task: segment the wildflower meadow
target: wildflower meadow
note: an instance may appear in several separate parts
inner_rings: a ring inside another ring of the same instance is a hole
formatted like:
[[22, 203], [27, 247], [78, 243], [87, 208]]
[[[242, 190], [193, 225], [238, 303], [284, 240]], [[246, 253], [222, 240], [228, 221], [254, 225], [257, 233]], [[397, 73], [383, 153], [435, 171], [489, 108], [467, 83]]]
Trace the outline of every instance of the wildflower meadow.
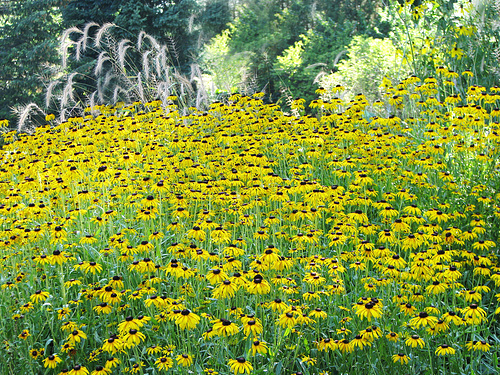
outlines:
[[155, 101], [87, 108], [85, 115], [56, 123], [53, 116], [31, 133], [5, 133], [0, 174], [0, 300], [1, 374], [9, 374], [261, 374], [497, 374], [500, 348], [500, 269], [498, 244], [500, 224], [500, 89], [469, 85], [460, 91], [451, 82], [471, 79], [472, 71], [454, 72], [441, 67], [433, 77], [409, 77], [396, 85], [383, 80], [384, 99], [370, 104], [362, 93], [344, 101], [341, 85], [318, 89], [315, 101], [294, 100], [288, 114], [276, 104], [266, 104], [260, 93], [249, 96], [234, 94], [224, 101], [213, 102], [206, 112], [192, 108], [180, 112], [174, 96]]

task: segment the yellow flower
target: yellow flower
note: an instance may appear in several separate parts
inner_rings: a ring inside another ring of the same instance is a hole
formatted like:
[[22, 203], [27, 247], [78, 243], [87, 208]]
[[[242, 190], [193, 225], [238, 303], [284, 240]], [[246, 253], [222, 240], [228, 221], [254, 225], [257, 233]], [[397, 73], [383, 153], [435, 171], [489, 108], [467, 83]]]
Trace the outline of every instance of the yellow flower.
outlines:
[[113, 354], [119, 351], [121, 351], [124, 346], [124, 344], [122, 340], [118, 338], [114, 337], [112, 337], [107, 340], [106, 340], [102, 346], [102, 350], [103, 350], [109, 353]]
[[342, 354], [349, 353], [353, 351], [354, 349], [354, 347], [348, 339], [343, 339], [338, 342], [338, 347]]
[[439, 346], [438, 347], [435, 351], [435, 354], [438, 356], [442, 356], [451, 355], [455, 354], [455, 349], [454, 349], [446, 344], [443, 344]]
[[78, 329], [76, 329], [72, 331], [67, 338], [68, 343], [73, 346], [81, 341], [81, 339], [87, 339], [87, 338], [86, 334], [82, 331]]
[[191, 366], [193, 362], [193, 358], [191, 355], [185, 354], [181, 354], [176, 357], [177, 364], [178, 364], [183, 367], [187, 367]]
[[337, 340], [333, 340], [329, 338], [324, 338], [326, 339], [322, 339], [317, 345], [319, 351], [335, 351], [338, 347], [338, 342]]
[[43, 302], [44, 301], [48, 298], [49, 294], [49, 293], [45, 291], [37, 290], [30, 298], [33, 303]]
[[81, 266], [81, 268], [86, 274], [90, 272], [90, 273], [94, 274], [99, 273], [102, 271], [102, 267], [101, 265], [97, 263], [92, 261], [93, 262], [84, 262]]
[[21, 305], [20, 310], [24, 313], [29, 312], [29, 311], [34, 309], [34, 307], [33, 303], [29, 302], [28, 303]]
[[186, 329], [189, 330], [194, 329], [200, 321], [200, 317], [189, 310], [185, 309], [180, 312], [181, 313], [176, 316], [175, 322], [182, 330]]
[[70, 370], [68, 375], [88, 375], [89, 373], [89, 372], [85, 366], [77, 365], [75, 365], [71, 371]]
[[392, 356], [392, 359], [394, 363], [399, 363], [403, 365], [408, 363], [410, 359], [408, 356], [403, 353], [399, 353]]
[[257, 274], [254, 278], [252, 282], [248, 283], [247, 288], [248, 292], [251, 294], [268, 294], [271, 290], [270, 284], [259, 274]]
[[399, 340], [399, 336], [398, 334], [394, 332], [391, 332], [389, 333], [385, 336], [389, 341], [396, 342]]
[[279, 325], [284, 328], [292, 328], [296, 323], [297, 325], [297, 320], [291, 312], [289, 312], [281, 314], [278, 323]]
[[216, 333], [217, 335], [224, 336], [229, 336], [237, 334], [239, 331], [239, 329], [237, 325], [230, 321], [225, 319], [221, 319], [216, 323], [214, 324], [213, 329]]
[[112, 306], [107, 304], [108, 303], [104, 302], [100, 304], [94, 307], [93, 306], [93, 310], [97, 312], [99, 314], [108, 314], [112, 312]]
[[214, 268], [207, 273], [206, 277], [210, 284], [214, 285], [222, 282], [225, 280], [229, 279], [229, 277], [225, 272], [218, 268]]
[[358, 302], [354, 307], [355, 313], [363, 319], [366, 318], [369, 322], [374, 318], [378, 318], [382, 316], [383, 312], [382, 311], [382, 307], [378, 299], [372, 299], [366, 303], [362, 301]]
[[472, 350], [476, 351], [479, 350], [484, 352], [488, 352], [490, 350], [491, 346], [490, 344], [483, 340], [484, 341], [471, 341], [466, 344], [466, 346], [469, 351]]
[[253, 367], [251, 363], [244, 358], [242, 357], [237, 357], [239, 358], [229, 360], [228, 364], [235, 375], [247, 373], [250, 374], [253, 369]]
[[159, 371], [164, 370], [166, 371], [173, 367], [174, 363], [172, 358], [164, 356], [162, 356], [155, 361], [155, 365], [156, 365]]
[[410, 324], [413, 328], [417, 329], [421, 326], [426, 326], [428, 325], [432, 327], [438, 322], [438, 318], [434, 317], [435, 316], [430, 316], [424, 311], [425, 312], [420, 312], [418, 316], [410, 320]]
[[262, 324], [259, 320], [255, 318], [250, 318], [252, 319], [246, 319], [243, 323], [243, 331], [245, 335], [246, 336], [250, 336], [251, 333], [254, 337], [255, 337], [261, 334], [263, 330], [263, 328]]
[[214, 298], [221, 299], [230, 298], [234, 297], [237, 290], [238, 290], [238, 286], [236, 283], [232, 282], [229, 280], [225, 280], [215, 288], [212, 292]]
[[62, 361], [58, 356], [57, 354], [54, 354], [47, 357], [43, 360], [44, 367], [53, 369], [53, 368], [57, 367], [58, 363], [62, 362]]
[[107, 375], [111, 374], [112, 370], [106, 367], [101, 366], [97, 366], [91, 373], [90, 375]]
[[412, 335], [406, 339], [405, 344], [413, 348], [417, 347], [417, 346], [422, 348], [426, 345], [425, 344], [424, 340], [417, 335]]
[[266, 354], [268, 350], [267, 343], [257, 340], [256, 340], [252, 342], [251, 353], [252, 356], [254, 356], [258, 353], [259, 354]]
[[364, 337], [364, 335], [356, 335], [354, 339], [350, 341], [352, 346], [357, 347], [362, 350], [365, 346], [371, 346], [371, 342]]
[[320, 308], [315, 308], [317, 309], [312, 310], [309, 314], [310, 317], [315, 318], [326, 319], [328, 315], [327, 314], [327, 313]]
[[480, 307], [476, 304], [471, 304], [471, 305], [463, 310], [464, 318], [465, 318], [466, 324], [470, 324], [473, 325], [480, 324], [483, 322], [487, 322], [487, 315], [485, 311]]
[[143, 341], [146, 339], [145, 335], [136, 329], [130, 329], [123, 337], [124, 346], [127, 348], [131, 348], [138, 345]]

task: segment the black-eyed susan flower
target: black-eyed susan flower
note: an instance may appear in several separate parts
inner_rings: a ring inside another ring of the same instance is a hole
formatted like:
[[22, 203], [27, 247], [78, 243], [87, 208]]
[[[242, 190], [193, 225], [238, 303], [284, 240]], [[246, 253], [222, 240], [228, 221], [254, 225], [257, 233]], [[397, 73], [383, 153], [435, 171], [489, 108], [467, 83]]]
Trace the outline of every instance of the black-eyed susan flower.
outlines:
[[77, 343], [78, 343], [83, 339], [87, 339], [87, 335], [81, 330], [77, 329], [75, 329], [68, 335], [67, 340], [69, 344], [73, 346]]
[[226, 319], [221, 319], [213, 325], [213, 330], [217, 335], [226, 337], [227, 336], [231, 336], [236, 334], [239, 332], [239, 328], [235, 323], [230, 321]]
[[234, 297], [236, 292], [239, 289], [238, 284], [229, 280], [225, 280], [217, 286], [213, 291], [212, 293], [214, 298], [221, 299], [230, 298]]
[[136, 363], [129, 368], [125, 368], [129, 370], [124, 370], [124, 372], [129, 372], [133, 374], [140, 373], [142, 373], [143, 369], [142, 369], [145, 365], [146, 364], [142, 361], [138, 362], [140, 363]]
[[480, 302], [482, 298], [481, 293], [475, 290], [468, 290], [470, 291], [465, 291], [461, 294], [465, 297], [466, 302], [470, 302], [468, 303], [475, 302]]
[[193, 329], [197, 326], [200, 321], [200, 317], [194, 313], [187, 309], [183, 309], [181, 313], [176, 316], [175, 322], [182, 330], [186, 329], [189, 330]]
[[112, 312], [112, 306], [107, 304], [106, 302], [103, 302], [98, 305], [94, 307], [93, 306], [93, 310], [97, 312], [99, 314], [108, 314]]
[[191, 355], [187, 354], [181, 354], [176, 357], [177, 364], [181, 366], [182, 367], [187, 367], [191, 366], [193, 362], [193, 358]]
[[34, 304], [30, 302], [27, 303], [20, 306], [20, 309], [22, 313], [26, 313], [34, 309]]
[[40, 355], [40, 350], [38, 349], [31, 349], [29, 352], [31, 358], [35, 359], [36, 360], [41, 354]]
[[337, 344], [338, 348], [341, 352], [342, 354], [351, 353], [354, 349], [354, 347], [349, 340], [345, 338], [346, 339], [339, 340]]
[[84, 366], [79, 365], [75, 365], [69, 372], [68, 375], [88, 375], [89, 373], [88, 369]]
[[318, 307], [311, 311], [309, 314], [310, 317], [320, 319], [326, 319], [328, 315], [327, 313], [320, 308]]
[[480, 324], [487, 321], [487, 315], [484, 309], [483, 309], [476, 304], [471, 304], [471, 305], [463, 310], [464, 317], [466, 324], [475, 325]]
[[400, 335], [398, 333], [394, 332], [389, 332], [385, 337], [390, 341], [395, 342], [399, 341], [400, 337]]
[[54, 226], [51, 233], [51, 241], [50, 239], [51, 244], [55, 244], [67, 242], [67, 233], [65, 229], [61, 226]]
[[113, 368], [117, 367], [120, 362], [120, 361], [118, 358], [114, 357], [110, 357], [106, 360], [105, 367], [109, 369], [113, 369]]
[[439, 319], [433, 327], [436, 333], [446, 332], [449, 328], [449, 324], [444, 320]]
[[161, 346], [153, 345], [149, 347], [148, 347], [146, 351], [147, 353], [151, 355], [159, 353], [161, 353], [163, 349]]
[[341, 327], [336, 330], [336, 333], [339, 335], [347, 336], [351, 333], [353, 332], [345, 327]]
[[56, 368], [58, 364], [62, 362], [62, 361], [57, 354], [54, 354], [47, 357], [43, 360], [43, 364], [45, 368], [52, 368], [50, 369]]
[[281, 314], [279, 318], [278, 323], [282, 328], [292, 328], [296, 323], [297, 325], [297, 319], [294, 315], [294, 314], [290, 312], [286, 312], [286, 313]]
[[364, 335], [356, 335], [352, 341], [351, 339], [351, 344], [353, 347], [357, 347], [362, 350], [366, 346], [371, 346], [371, 342], [365, 338], [364, 339]]
[[209, 328], [209, 329], [204, 332], [203, 331], [202, 338], [206, 341], [207, 341], [218, 335], [216, 331], [212, 328]]
[[440, 294], [446, 292], [447, 288], [448, 290], [448, 285], [447, 283], [443, 283], [438, 280], [434, 280], [432, 284], [426, 287], [426, 291], [427, 293], [436, 294]]
[[363, 336], [363, 338], [371, 342], [378, 338], [382, 336], [383, 332], [380, 328], [374, 325], [373, 325], [359, 332], [359, 334]]
[[239, 358], [229, 360], [228, 364], [231, 370], [232, 371], [233, 371], [235, 375], [239, 374], [243, 374], [245, 373], [249, 374], [252, 372], [253, 368], [252, 364], [243, 357], [237, 357]]
[[262, 355], [267, 353], [268, 349], [267, 343], [262, 341], [256, 340], [252, 342], [251, 351], [251, 355], [254, 356], [258, 353], [258, 354], [262, 354]]
[[136, 346], [140, 344], [146, 338], [144, 334], [136, 329], [131, 329], [123, 336], [122, 340], [123, 340], [124, 347], [129, 348], [135, 347]]
[[363, 319], [366, 318], [369, 322], [374, 318], [378, 318], [382, 316], [383, 313], [381, 304], [380, 304], [378, 299], [372, 299], [365, 303], [362, 301], [358, 302], [354, 307], [355, 313]]
[[156, 367], [161, 371], [166, 371], [173, 367], [174, 363], [173, 359], [169, 357], [165, 356], [164, 356], [157, 358], [157, 360], [155, 362]]
[[422, 348], [426, 345], [425, 344], [424, 340], [417, 335], [412, 335], [405, 340], [405, 344], [410, 347], [414, 348], [418, 347]]
[[440, 344], [435, 351], [435, 353], [437, 356], [441, 356], [452, 355], [456, 353], [455, 349], [450, 346], [446, 344]]
[[246, 337], [251, 335], [255, 337], [259, 336], [263, 331], [263, 327], [262, 324], [259, 319], [255, 318], [250, 318], [252, 319], [245, 319], [243, 322], [243, 331]]
[[206, 277], [209, 282], [213, 285], [223, 282], [225, 280], [229, 279], [229, 277], [225, 272], [218, 268], [214, 268], [207, 273]]
[[281, 300], [282, 299], [277, 298], [268, 304], [272, 311], [278, 312], [282, 312], [288, 309], [289, 307], [286, 303]]
[[73, 286], [80, 285], [83, 283], [80, 280], [76, 279], [71, 279], [67, 281], [64, 284], [65, 287], [68, 288], [72, 287]]
[[209, 368], [205, 368], [203, 371], [208, 375], [218, 375], [219, 373], [213, 369]]
[[109, 368], [101, 366], [97, 366], [90, 374], [91, 375], [107, 375], [111, 374], [112, 370]]
[[443, 315], [442, 319], [447, 323], [454, 323], [454, 325], [462, 325], [464, 322], [460, 316], [454, 311], [449, 311], [444, 314]]
[[471, 341], [466, 344], [467, 349], [470, 351], [472, 350], [476, 351], [480, 350], [479, 351], [487, 352], [490, 350], [491, 346], [487, 341], [483, 340], [479, 341]]
[[392, 356], [392, 359], [394, 363], [398, 363], [402, 365], [408, 364], [409, 360], [410, 362], [410, 357], [403, 353], [399, 353]]
[[325, 338], [323, 339], [317, 343], [317, 347], [319, 351], [335, 351], [338, 347], [338, 340], [333, 340], [329, 338]]
[[271, 291], [271, 287], [268, 281], [264, 279], [262, 275], [258, 274], [254, 276], [253, 281], [248, 283], [247, 286], [247, 291], [252, 294], [267, 294]]
[[58, 264], [56, 265], [61, 265], [65, 263], [69, 260], [69, 254], [65, 252], [62, 252], [56, 249], [56, 250], [53, 251], [52, 255], [49, 256], [49, 263], [53, 265]]
[[87, 274], [88, 273], [94, 274], [99, 273], [102, 271], [102, 266], [96, 262], [92, 261], [90, 262], [85, 262], [81, 265], [81, 269]]
[[417, 329], [422, 326], [422, 327], [428, 325], [432, 327], [433, 326], [438, 322], [438, 318], [434, 316], [429, 315], [427, 312], [423, 311], [418, 314], [419, 315], [415, 317], [410, 320], [410, 324], [412, 327]]
[[36, 303], [45, 301], [49, 296], [49, 292], [40, 290], [37, 290], [30, 298], [33, 303]]
[[131, 316], [127, 316], [124, 321], [120, 322], [118, 326], [118, 330], [122, 333], [127, 332], [131, 329], [135, 329], [139, 328], [139, 325], [137, 321]]

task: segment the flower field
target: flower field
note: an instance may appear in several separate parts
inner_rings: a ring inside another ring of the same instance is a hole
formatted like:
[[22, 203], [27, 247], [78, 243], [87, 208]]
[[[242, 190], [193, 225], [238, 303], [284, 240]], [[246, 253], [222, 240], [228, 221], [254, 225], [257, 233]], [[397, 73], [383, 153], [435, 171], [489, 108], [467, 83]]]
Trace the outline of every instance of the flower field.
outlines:
[[3, 347], [0, 369], [3, 373], [94, 375], [127, 373], [150, 374], [332, 374], [351, 373], [494, 374], [498, 371], [500, 295], [499, 231], [500, 227], [499, 122], [500, 89], [471, 86], [462, 95], [447, 84], [456, 73], [441, 70], [437, 78], [408, 78], [395, 87], [386, 84], [387, 100], [370, 106], [362, 94], [349, 102], [341, 100], [341, 87], [317, 90], [321, 98], [310, 104], [318, 116], [299, 116], [307, 103], [299, 99], [292, 103], [294, 114], [284, 114], [277, 104], [264, 104], [260, 95], [230, 97], [227, 103], [214, 102], [206, 113], [193, 109], [181, 116], [172, 97], [169, 103], [154, 102], [89, 109], [88, 116], [37, 128], [33, 135], [7, 133], [0, 172], [1, 254], [0, 335]]

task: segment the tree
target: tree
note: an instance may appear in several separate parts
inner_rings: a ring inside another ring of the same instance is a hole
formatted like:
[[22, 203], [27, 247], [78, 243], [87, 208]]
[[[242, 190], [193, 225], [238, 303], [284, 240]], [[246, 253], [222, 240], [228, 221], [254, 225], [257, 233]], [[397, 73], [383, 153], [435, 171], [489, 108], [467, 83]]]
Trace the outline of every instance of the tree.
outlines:
[[114, 23], [119, 29], [117, 37], [131, 39], [138, 36], [140, 32], [144, 31], [156, 38], [160, 43], [169, 44], [172, 48], [178, 68], [184, 71], [189, 70], [189, 65], [198, 51], [198, 29], [195, 21], [200, 8], [196, 0], [146, 0], [142, 1], [130, 0], [79, 0], [68, 4], [63, 10], [64, 25], [68, 28], [75, 26], [81, 28], [86, 24], [92, 22], [101, 25], [108, 22]]
[[[389, 30], [388, 24], [381, 22], [376, 9], [382, 5], [382, 0], [242, 0], [239, 4], [238, 17], [230, 23], [231, 38], [230, 47], [233, 53], [240, 53], [246, 51], [252, 56], [250, 66], [257, 79], [259, 89], [265, 89], [269, 100], [276, 101], [286, 92], [288, 96], [298, 96], [312, 98], [314, 79], [320, 72], [334, 70], [337, 56], [342, 56], [342, 52], [349, 43], [353, 36], [364, 34], [378, 38], [386, 36]], [[284, 61], [293, 61], [293, 69], [288, 69]]]
[[232, 20], [229, 0], [207, 0], [204, 8], [201, 10], [201, 14], [199, 18], [199, 22], [201, 25], [201, 30], [205, 43], [226, 29], [228, 23]]
[[6, 118], [12, 123], [16, 120], [11, 108], [32, 102], [42, 107], [44, 86], [41, 78], [50, 78], [54, 73], [53, 67], [59, 62], [58, 47], [58, 36], [62, 29], [60, 13], [60, 7], [65, 3], [55, 0], [13, 0], [4, 2], [0, 19], [0, 118]]

